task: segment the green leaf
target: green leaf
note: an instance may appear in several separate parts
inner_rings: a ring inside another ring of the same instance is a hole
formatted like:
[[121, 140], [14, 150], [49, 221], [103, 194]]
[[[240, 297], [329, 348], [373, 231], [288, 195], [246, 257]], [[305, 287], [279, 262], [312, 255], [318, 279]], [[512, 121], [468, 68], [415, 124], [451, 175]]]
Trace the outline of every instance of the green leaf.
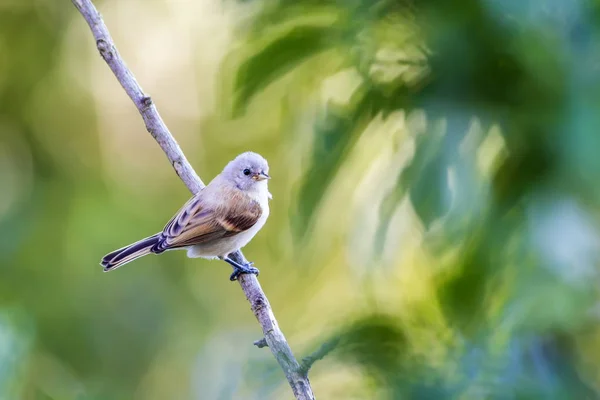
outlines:
[[341, 331], [339, 342], [335, 352], [339, 358], [357, 363], [368, 371], [383, 378], [393, 379], [403, 361], [407, 356], [407, 339], [403, 330], [393, 318], [381, 315], [371, 315], [356, 321]]
[[447, 165], [442, 158], [441, 152], [445, 133], [444, 125], [440, 121], [425, 133], [416, 136], [416, 147], [415, 154], [410, 164], [399, 174], [395, 185], [384, 198], [379, 209], [379, 225], [375, 236], [374, 249], [373, 255], [382, 254], [390, 222], [393, 215], [408, 191], [414, 209], [426, 227], [434, 220], [448, 210], [444, 197], [448, 188], [446, 176]]
[[489, 266], [489, 261], [486, 257], [486, 253], [481, 248], [481, 237], [474, 234], [477, 243], [470, 244], [463, 250], [467, 253], [460, 264], [452, 274], [440, 282], [438, 291], [441, 305], [449, 321], [464, 333], [474, 333], [485, 322], [486, 296], [488, 292]]
[[292, 210], [296, 237], [300, 238], [306, 233], [316, 209], [324, 193], [342, 164], [358, 139], [363, 133], [375, 116], [380, 115], [384, 119], [394, 111], [402, 109], [408, 112], [413, 108], [413, 99], [411, 89], [405, 88], [399, 88], [390, 96], [376, 87], [365, 85], [354, 93], [347, 107], [329, 107], [318, 119], [315, 125], [315, 140], [311, 164], [300, 185], [298, 200], [298, 205]]
[[[552, 171], [553, 165], [556, 165], [556, 154], [546, 146], [541, 145], [541, 141], [531, 139], [529, 143], [522, 144], [511, 153], [509, 155], [493, 177], [493, 189], [494, 199], [500, 212], [508, 211], [518, 203], [531, 189], [535, 185], [543, 181]], [[528, 139], [534, 135], [528, 136], [522, 135]], [[530, 132], [524, 132], [526, 135]]]
[[416, 147], [415, 154], [411, 163], [402, 173], [399, 182], [398, 187], [409, 188], [410, 199], [414, 209], [424, 225], [428, 228], [433, 221], [443, 215], [448, 209], [446, 198], [448, 191], [447, 170], [448, 166], [443, 153], [443, 148], [445, 133], [445, 125], [443, 121], [439, 121], [425, 133], [416, 137]]
[[248, 105], [257, 94], [272, 83], [297, 67], [310, 58], [334, 46], [336, 42], [332, 38], [332, 24], [338, 16], [334, 15], [315, 15], [315, 16], [302, 19], [302, 21], [287, 21], [274, 28], [267, 31], [242, 47], [245, 54], [233, 52], [226, 61], [223, 68], [235, 70], [233, 80], [233, 97], [230, 109], [233, 117], [238, 117], [244, 113]]
[[343, 109], [331, 107], [318, 119], [315, 125], [315, 140], [311, 163], [300, 184], [297, 205], [292, 216], [294, 232], [299, 239], [306, 233], [316, 209], [323, 195], [351, 149], [374, 116], [379, 109], [374, 101], [375, 93], [358, 90], [353, 96], [349, 107]]
[[447, 170], [447, 165], [442, 157], [437, 157], [425, 166], [422, 172], [412, 186], [409, 195], [415, 211], [427, 229], [430, 227], [431, 223], [445, 214], [448, 209], [448, 202], [446, 198], [448, 193]]

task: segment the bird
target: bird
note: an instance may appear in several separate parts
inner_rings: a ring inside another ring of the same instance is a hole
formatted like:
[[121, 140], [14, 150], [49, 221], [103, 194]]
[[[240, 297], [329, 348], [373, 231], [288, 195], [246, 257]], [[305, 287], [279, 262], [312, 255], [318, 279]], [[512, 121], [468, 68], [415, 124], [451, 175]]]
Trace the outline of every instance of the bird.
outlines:
[[222, 259], [235, 268], [229, 279], [234, 281], [242, 274], [258, 274], [259, 270], [250, 262], [239, 263], [229, 255], [248, 244], [264, 225], [269, 215], [269, 201], [272, 197], [268, 190], [269, 166], [265, 158], [256, 153], [249, 151], [239, 155], [227, 164], [219, 175], [189, 200], [169, 221], [160, 232], [112, 252], [103, 257], [100, 264], [104, 267], [105, 272], [112, 271], [136, 259], [149, 254], [159, 254], [169, 250], [186, 249], [188, 258]]

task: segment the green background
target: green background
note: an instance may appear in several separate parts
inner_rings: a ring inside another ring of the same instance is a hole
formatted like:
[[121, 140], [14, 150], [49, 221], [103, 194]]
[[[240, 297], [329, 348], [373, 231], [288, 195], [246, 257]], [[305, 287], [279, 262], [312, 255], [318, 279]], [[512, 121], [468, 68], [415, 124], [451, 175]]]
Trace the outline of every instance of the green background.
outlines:
[[[96, 2], [124, 59], [153, 100], [196, 171], [207, 183], [237, 154], [249, 150], [261, 153], [270, 163], [271, 217], [244, 253], [261, 271], [260, 281], [298, 359], [325, 344], [337, 343], [335, 349], [312, 368], [310, 378], [319, 399], [462, 399], [597, 398], [600, 391], [599, 217], [600, 203], [600, 4], [596, 1], [504, 1], [270, 0], [224, 1], [105, 0]], [[88, 28], [69, 0], [4, 0], [0, 5], [0, 399], [291, 399], [291, 392], [269, 351], [251, 346], [262, 334], [238, 285], [227, 280], [231, 269], [223, 262], [187, 259], [182, 251], [146, 257], [110, 274], [103, 274], [98, 260], [110, 251], [158, 231], [189, 196], [113, 75], [98, 55]]]

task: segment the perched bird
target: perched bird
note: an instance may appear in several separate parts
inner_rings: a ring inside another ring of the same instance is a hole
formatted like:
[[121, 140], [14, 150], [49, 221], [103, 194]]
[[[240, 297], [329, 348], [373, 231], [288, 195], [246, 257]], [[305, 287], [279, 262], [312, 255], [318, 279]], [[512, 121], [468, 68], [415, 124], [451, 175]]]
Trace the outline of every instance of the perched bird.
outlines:
[[257, 153], [245, 152], [235, 158], [205, 187], [187, 202], [167, 224], [161, 232], [110, 253], [101, 260], [104, 271], [110, 271], [147, 254], [159, 254], [167, 250], [186, 249], [188, 257], [193, 258], [200, 257], [210, 259], [218, 258], [227, 262], [233, 266], [234, 272], [229, 279], [234, 280], [242, 273], [258, 274], [258, 269], [254, 268], [251, 263], [241, 264], [229, 257], [230, 254], [245, 246], [265, 224], [269, 214], [269, 203], [270, 195], [267, 184], [269, 167], [267, 161]]

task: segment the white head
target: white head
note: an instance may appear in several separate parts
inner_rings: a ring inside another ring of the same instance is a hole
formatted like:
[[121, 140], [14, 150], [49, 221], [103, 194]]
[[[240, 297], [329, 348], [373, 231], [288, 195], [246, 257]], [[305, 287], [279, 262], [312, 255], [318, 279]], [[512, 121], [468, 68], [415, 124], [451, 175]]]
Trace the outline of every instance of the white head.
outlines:
[[266, 188], [267, 184], [266, 180], [271, 178], [268, 174], [269, 168], [267, 161], [259, 154], [252, 152], [246, 152], [239, 155], [224, 168], [223, 173], [224, 177], [235, 184], [238, 188], [245, 191], [256, 190], [263, 186]]

